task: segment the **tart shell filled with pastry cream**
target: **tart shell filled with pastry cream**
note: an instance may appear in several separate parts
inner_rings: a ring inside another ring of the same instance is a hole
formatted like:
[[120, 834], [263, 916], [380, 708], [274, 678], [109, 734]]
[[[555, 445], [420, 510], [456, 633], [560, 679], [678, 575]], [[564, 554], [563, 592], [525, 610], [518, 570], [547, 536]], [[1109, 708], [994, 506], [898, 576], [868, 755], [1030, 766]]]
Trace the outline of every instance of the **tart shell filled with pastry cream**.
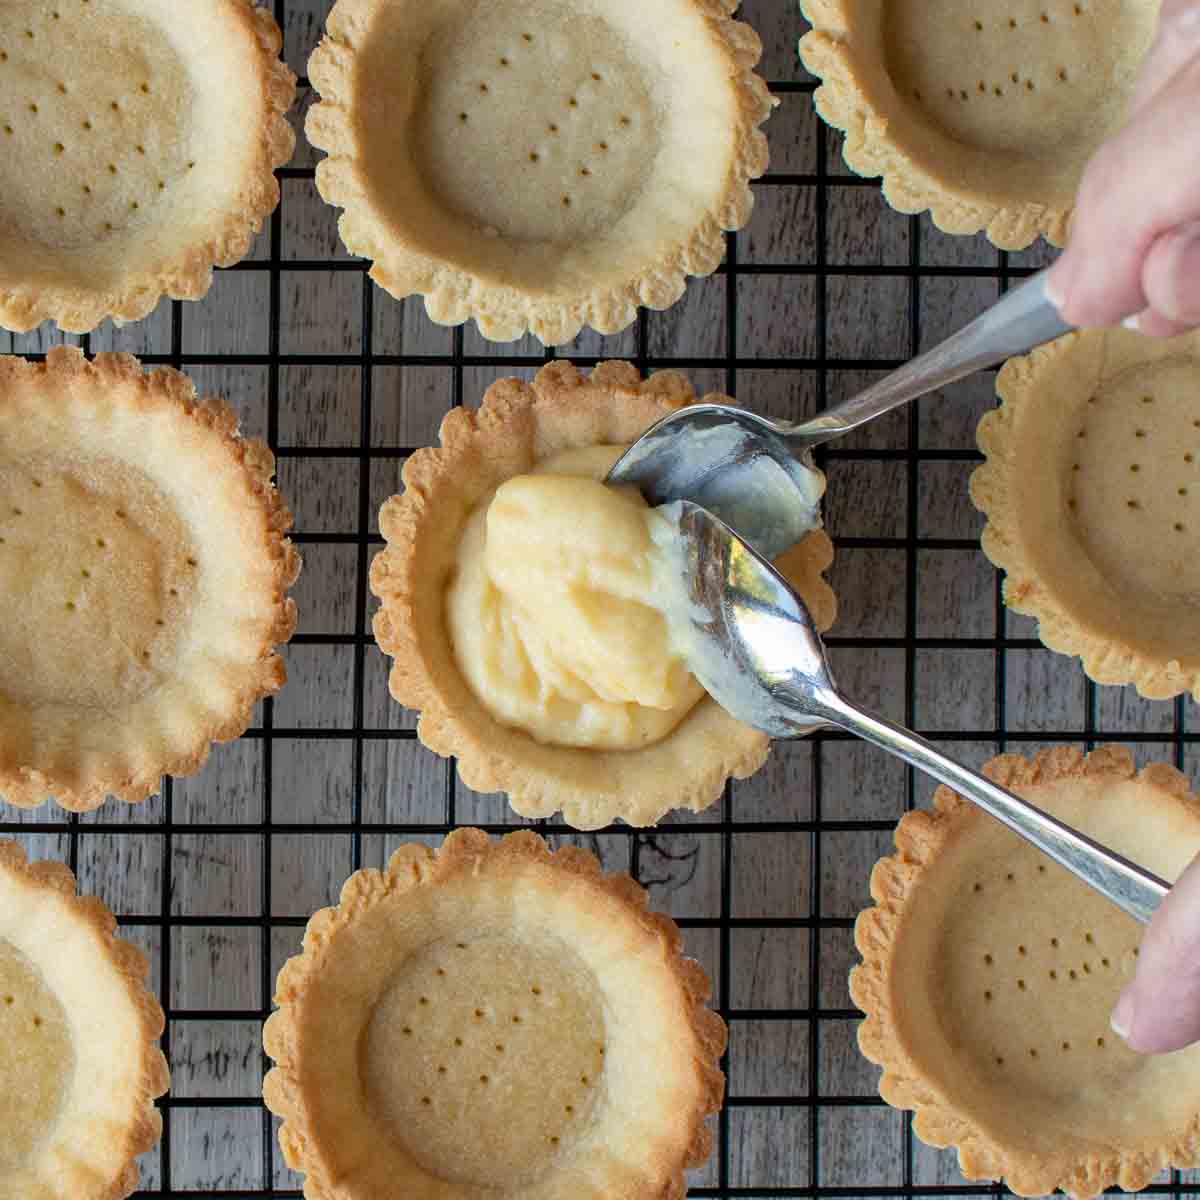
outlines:
[[[420, 711], [419, 737], [439, 754], [456, 756], [462, 779], [477, 791], [504, 790], [522, 815], [543, 817], [561, 809], [571, 824], [592, 829], [619, 817], [635, 824], [652, 824], [673, 807], [701, 809], [718, 799], [725, 782], [757, 771], [767, 755], [768, 737], [736, 721], [703, 692], [671, 645], [665, 618], [655, 607], [654, 534], [656, 517], [634, 491], [602, 488], [599, 482], [622, 448], [660, 417], [697, 398], [682, 376], [666, 372], [643, 381], [629, 363], [603, 363], [588, 378], [565, 362], [545, 367], [531, 384], [506, 379], [490, 388], [479, 411], [455, 410], [443, 422], [440, 448], [419, 451], [405, 464], [405, 493], [385, 503], [379, 525], [389, 545], [372, 566], [371, 587], [383, 603], [374, 627], [381, 648], [392, 657], [391, 690], [398, 702]], [[795, 581], [822, 629], [832, 622], [836, 602], [821, 574], [832, 559], [832, 544], [818, 528], [780, 559], [781, 569]]]

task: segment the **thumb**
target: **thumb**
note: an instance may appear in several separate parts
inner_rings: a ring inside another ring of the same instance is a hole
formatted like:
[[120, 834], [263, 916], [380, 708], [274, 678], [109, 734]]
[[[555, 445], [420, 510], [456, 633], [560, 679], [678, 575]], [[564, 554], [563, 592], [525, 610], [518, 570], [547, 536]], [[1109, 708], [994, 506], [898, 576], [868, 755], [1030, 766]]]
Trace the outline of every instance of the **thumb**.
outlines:
[[1135, 977], [1121, 995], [1112, 1015], [1112, 1026], [1136, 1052], [1161, 1053], [1179, 1049], [1200, 1039], [1200, 854], [1187, 867], [1155, 915], [1140, 946]]

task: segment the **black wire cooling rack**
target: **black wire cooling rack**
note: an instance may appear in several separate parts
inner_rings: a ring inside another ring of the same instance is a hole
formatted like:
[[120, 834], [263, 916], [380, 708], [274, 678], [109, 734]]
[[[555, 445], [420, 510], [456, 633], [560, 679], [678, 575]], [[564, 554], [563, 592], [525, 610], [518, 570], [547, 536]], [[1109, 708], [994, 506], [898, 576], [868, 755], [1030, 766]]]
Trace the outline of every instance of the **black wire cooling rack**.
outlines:
[[[284, 215], [314, 175], [311, 165], [282, 169], [284, 196], [255, 257], [230, 271], [265, 275], [269, 309], [266, 353], [209, 353], [185, 339], [185, 305], [169, 303], [169, 348], [141, 358], [196, 373], [208, 368], [266, 371], [265, 437], [285, 470], [291, 460], [343, 460], [358, 465], [352, 520], [324, 533], [299, 528], [293, 537], [302, 549], [339, 546], [353, 577], [353, 632], [297, 634], [292, 646], [351, 655], [353, 709], [348, 722], [286, 725], [277, 719], [278, 701], [266, 701], [241, 746], [220, 748], [230, 779], [246, 759], [241, 785], [254, 820], [206, 820], [190, 785], [166, 779], [160, 802], [132, 816], [112, 805], [80, 819], [50, 807], [27, 815], [0, 810], [0, 834], [19, 836], [38, 855], [59, 854], [78, 873], [105, 856], [154, 881], [138, 912], [127, 905], [118, 914], [125, 935], [149, 947], [168, 1026], [162, 1044], [169, 1060], [210, 1058], [205, 1077], [219, 1082], [229, 1072], [228, 1051], [209, 1048], [191, 1030], [217, 1023], [243, 1024], [254, 1034], [268, 1014], [279, 960], [296, 949], [305, 916], [274, 916], [280, 886], [271, 862], [278, 838], [348, 840], [348, 862], [330, 869], [330, 897], [348, 872], [365, 864], [364, 846], [418, 838], [433, 842], [461, 822], [461, 793], [451, 763], [429, 775], [441, 818], [413, 823], [379, 820], [364, 780], [366, 759], [393, 743], [413, 743], [414, 730], [369, 719], [366, 693], [374, 658], [366, 574], [376, 548], [377, 464], [392, 470], [415, 446], [376, 444], [372, 435], [377, 368], [441, 368], [450, 372], [453, 404], [479, 402], [463, 377], [474, 368], [527, 370], [560, 355], [589, 367], [604, 357], [629, 357], [645, 372], [671, 367], [708, 380], [754, 407], [760, 369], [797, 381], [808, 413], [841, 396], [855, 376], [893, 367], [950, 330], [928, 328], [927, 292], [966, 279], [1000, 291], [1041, 264], [1042, 256], [997, 254], [976, 239], [968, 254], [946, 254], [928, 220], [878, 213], [908, 237], [902, 261], [833, 261], [829, 242], [840, 196], [879, 184], [849, 175], [839, 162], [839, 139], [810, 115], [813, 87], [793, 54], [804, 25], [789, 3], [787, 46], [767, 58], [772, 90], [792, 115], [768, 124], [772, 141], [805, 123], [802, 169], [775, 169], [755, 186], [760, 207], [808, 223], [810, 253], [778, 262], [744, 254], [746, 233], [729, 235], [724, 265], [724, 352], [693, 357], [658, 353], [648, 313], [615, 352], [585, 355], [535, 351], [467, 352], [474, 335], [455, 328], [445, 353], [395, 353], [376, 325], [380, 297], [357, 259], [284, 256]], [[849, 739], [831, 731], [813, 736], [805, 772], [791, 786], [812, 793], [807, 818], [761, 817], [729, 787], [722, 804], [701, 821], [671, 816], [653, 833], [614, 826], [584, 844], [620, 844], [631, 871], [649, 884], [670, 858], [704, 857], [720, 875], [718, 912], [678, 918], [688, 937], [714, 940], [714, 1002], [733, 1032], [731, 1056], [739, 1053], [738, 1025], [784, 1023], [806, 1030], [807, 1068], [772, 1094], [740, 1094], [735, 1070], [717, 1125], [714, 1161], [691, 1190], [699, 1197], [902, 1196], [1004, 1194], [1004, 1188], [966, 1184], [941, 1155], [936, 1170], [898, 1114], [886, 1178], [854, 1176], [856, 1132], [884, 1108], [873, 1089], [844, 1093], [827, 1085], [830, 1039], [856, 1019], [842, 988], [852, 916], [830, 902], [827, 863], [840, 854], [864, 864], [856, 899], [866, 904], [865, 866], [885, 845], [895, 819], [854, 819], [826, 809], [831, 748]], [[998, 578], [984, 565], [986, 620], [968, 636], [924, 628], [920, 605], [926, 587], [954, 591], [965, 555], [978, 556], [976, 536], [930, 536], [929, 473], [948, 466], [957, 487], [978, 455], [962, 438], [944, 438], [916, 404], [886, 427], [897, 448], [867, 437], [825, 450], [833, 497], [844, 468], [877, 462], [903, 474], [901, 516], [889, 536], [834, 536], [840, 555], [880, 552], [896, 564], [886, 583], [904, 616], [902, 629], [864, 635], [843, 617], [829, 641], [841, 664], [887, 655], [902, 660], [903, 692], [894, 716], [972, 762], [998, 751], [1050, 743], [1126, 742], [1186, 769], [1197, 735], [1189, 730], [1190, 701], [1147, 708], [1110, 703], [1064, 659], [1051, 658], [1045, 689], [1080, 688], [1068, 722], [1013, 720], [1011, 656], [1042, 650], [1029, 625], [1004, 612]], [[254, 1089], [193, 1094], [177, 1075], [163, 1103], [164, 1137], [143, 1162], [143, 1198], [298, 1196], [300, 1182], [283, 1167], [272, 1120]], [[291, 353], [282, 342], [283, 279], [306, 273], [350, 274], [362, 292], [358, 353]], [[289, 445], [280, 424], [290, 400], [282, 375], [296, 367], [357, 371], [359, 444], [329, 448]], [[738, 837], [747, 833], [801, 837], [808, 845], [805, 915], [747, 916], [735, 906]], [[190, 852], [197, 835], [256, 842], [261, 853], [256, 913], [185, 912], [175, 896], [184, 872], [205, 869]], [[274, 780], [300, 745], [338, 744], [350, 782], [349, 819], [299, 823], [280, 810]], [[753, 296], [741, 283], [771, 276], [812, 296], [811, 354], [768, 356], [746, 353], [741, 335]], [[774, 1008], [740, 1004], [733, 940], [746, 930], [797, 934], [794, 953], [778, 963], [804, 976], [801, 994]], [[847, 282], [897, 290], [905, 326], [892, 358], [848, 354], [837, 331], [864, 317], [851, 303]], [[983, 717], [930, 726], [921, 691], [938, 656], [968, 655]], [[198, 1008], [178, 979], [192, 938], [213, 932], [248, 947], [214, 1003]], [[753, 1110], [769, 1122], [767, 1140], [790, 1141], [789, 1169], [755, 1175], [733, 1161], [741, 1122]], [[217, 1191], [178, 1168], [193, 1138], [203, 1140], [209, 1159], [242, 1157]], [[829, 1176], [829, 1114], [844, 1123], [851, 1166]], [[781, 25], [775, 0], [748, 0], [744, 18], [761, 27]], [[1148, 1191], [1191, 1195], [1191, 1174], [1173, 1173]], [[910, 770], [903, 778], [905, 809], [927, 794]], [[962, 384], [926, 404], [954, 406], [967, 394]], [[275, 18], [287, 30], [291, 3], [274, 0]], [[538, 824], [548, 837], [575, 832], [552, 820]], [[258, 1079], [258, 1049], [240, 1071]], [[151, 843], [162, 857], [159, 873], [147, 866]], [[870, 612], [870, 586], [853, 610]], [[512, 824], [481, 822], [497, 833]]]

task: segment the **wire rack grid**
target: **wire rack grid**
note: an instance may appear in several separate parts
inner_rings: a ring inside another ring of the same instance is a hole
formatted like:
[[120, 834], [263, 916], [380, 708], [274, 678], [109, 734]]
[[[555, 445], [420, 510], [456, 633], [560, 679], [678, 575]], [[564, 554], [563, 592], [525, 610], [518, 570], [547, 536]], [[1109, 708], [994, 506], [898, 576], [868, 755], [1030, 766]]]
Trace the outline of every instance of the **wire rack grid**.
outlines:
[[[147, 948], [168, 1024], [162, 1043], [174, 1073], [161, 1145], [143, 1159], [142, 1197], [300, 1197], [302, 1181], [284, 1167], [258, 1090], [266, 1064], [258, 1044], [277, 972], [314, 908], [333, 901], [348, 871], [381, 862], [403, 840], [437, 841], [464, 822], [501, 832], [517, 823], [500, 798], [475, 796], [416, 742], [412, 717], [387, 701], [385, 663], [370, 638], [367, 570], [380, 540], [373, 517], [410, 450], [428, 441], [449, 405], [477, 403], [486, 382], [565, 355], [586, 366], [609, 357], [631, 358], [644, 372], [673, 367], [760, 410], [800, 419], [926, 347], [1048, 258], [1043, 251], [1000, 255], [980, 239], [946, 239], [925, 220], [894, 215], [879, 200], [877, 181], [854, 178], [841, 165], [839, 141], [812, 114], [812, 81], [794, 55], [804, 25], [791, 2], [748, 0], [741, 13], [765, 38], [764, 72], [782, 106], [768, 125], [774, 166], [756, 186], [757, 212], [748, 230], [729, 236], [725, 264], [669, 314], [643, 314], [628, 333], [545, 350], [531, 340], [496, 348], [466, 329], [435, 330], [415, 302], [399, 305], [371, 285], [362, 262], [344, 255], [314, 189], [310, 151], [280, 172], [284, 198], [250, 260], [222, 274], [203, 305], [165, 302], [143, 326], [76, 339], [42, 333], [0, 346], [36, 357], [54, 340], [139, 352], [145, 362], [173, 365], [235, 400], [249, 429], [271, 444], [307, 563], [299, 592], [303, 625], [288, 651], [290, 683], [237, 744], [222, 748], [198, 778], [164, 782], [161, 797], [145, 806], [67, 818], [56, 809], [0, 813], [0, 834], [19, 837], [35, 856], [62, 858], [117, 911], [124, 935]], [[547, 837], [589, 845], [610, 868], [629, 869], [676, 918], [714, 981], [714, 1003], [730, 1026], [729, 1086], [712, 1163], [691, 1178], [695, 1197], [1002, 1195], [1003, 1188], [965, 1184], [949, 1159], [919, 1145], [902, 1115], [884, 1107], [852, 1041], [857, 1014], [845, 990], [854, 912], [867, 901], [866, 877], [901, 812], [928, 798], [928, 784], [835, 731], [778, 750], [764, 776], [727, 789], [723, 802], [703, 815], [672, 815], [653, 832], [617, 827], [584, 837], [555, 821], [539, 823]], [[827, 514], [839, 555], [832, 574], [843, 612], [829, 645], [846, 689], [975, 764], [999, 750], [1117, 741], [1192, 770], [1195, 740], [1190, 702], [1153, 705], [1117, 689], [1098, 689], [1036, 641], [1029, 623], [1004, 612], [997, 576], [978, 552], [978, 519], [964, 499], [976, 418], [992, 402], [990, 378], [959, 384], [826, 450]], [[312, 100], [303, 67], [330, 5], [323, 0], [274, 0], [304, 104]], [[1150, 1190], [1190, 1195], [1191, 1175], [1171, 1174]]]

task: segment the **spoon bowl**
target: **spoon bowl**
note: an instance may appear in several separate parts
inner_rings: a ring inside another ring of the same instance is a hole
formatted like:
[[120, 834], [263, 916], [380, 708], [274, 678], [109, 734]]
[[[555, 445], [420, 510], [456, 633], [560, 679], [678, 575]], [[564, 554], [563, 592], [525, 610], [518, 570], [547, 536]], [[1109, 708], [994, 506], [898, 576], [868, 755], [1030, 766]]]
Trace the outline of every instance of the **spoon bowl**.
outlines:
[[688, 658], [693, 674], [718, 703], [733, 715], [776, 738], [793, 738], [833, 723], [828, 717], [796, 711], [795, 705], [780, 702], [783, 689], [796, 686], [813, 687], [830, 676], [824, 648], [802, 599], [773, 567], [711, 512], [696, 503], [682, 501], [665, 510], [678, 525], [682, 557], [679, 573], [687, 588], [688, 611], [694, 628]]
[[633, 444], [610, 470], [607, 482], [636, 485], [652, 507], [687, 498], [717, 514], [765, 556], [773, 559], [820, 524], [820, 505], [825, 479], [806, 455], [797, 456], [786, 436], [788, 427], [731, 405], [705, 403], [685, 408], [658, 421]]

